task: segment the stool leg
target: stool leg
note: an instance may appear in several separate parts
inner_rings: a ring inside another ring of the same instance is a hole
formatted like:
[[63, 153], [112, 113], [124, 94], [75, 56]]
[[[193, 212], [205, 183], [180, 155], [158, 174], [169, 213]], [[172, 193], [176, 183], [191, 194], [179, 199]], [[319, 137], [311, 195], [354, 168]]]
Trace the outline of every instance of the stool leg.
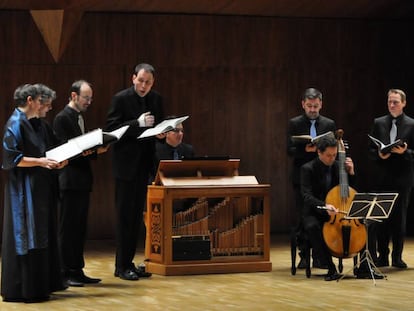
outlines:
[[338, 267], [339, 273], [342, 273], [343, 271], [343, 260], [344, 259], [340, 258], [338, 259], [339, 263], [338, 261]]
[[297, 243], [297, 239], [295, 230], [292, 230], [291, 237], [291, 275], [295, 275], [296, 273], [296, 259]]

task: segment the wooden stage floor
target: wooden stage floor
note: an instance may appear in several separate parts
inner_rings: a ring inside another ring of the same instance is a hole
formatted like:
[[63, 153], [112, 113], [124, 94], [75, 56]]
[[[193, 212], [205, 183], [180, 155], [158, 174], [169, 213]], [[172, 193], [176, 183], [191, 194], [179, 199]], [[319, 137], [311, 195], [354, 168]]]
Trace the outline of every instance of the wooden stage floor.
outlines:
[[[311, 278], [307, 279], [303, 270], [299, 270], [294, 277], [290, 272], [290, 250], [287, 236], [272, 236], [271, 259], [273, 266], [272, 272], [179, 276], [165, 276], [155, 275], [151, 278], [134, 282], [121, 280], [113, 276], [114, 254], [114, 243], [110, 241], [89, 241], [87, 245], [85, 273], [93, 277], [99, 277], [103, 279], [101, 284], [79, 288], [72, 287], [65, 291], [54, 294], [50, 301], [36, 304], [25, 304], [0, 302], [0, 311], [19, 310], [69, 310], [73, 311], [82, 310], [111, 310], [115, 311], [134, 310], [286, 310], [414, 310], [414, 238], [408, 238], [404, 252], [404, 259], [410, 267], [406, 270], [400, 270], [390, 267], [381, 270], [388, 276], [387, 280], [376, 280], [376, 286], [372, 279], [356, 279], [350, 274], [340, 281], [326, 282], [322, 276], [327, 270], [313, 269]], [[348, 259], [344, 261], [344, 272], [352, 268], [352, 260]], [[141, 246], [136, 256], [137, 260], [143, 260], [143, 250]]]

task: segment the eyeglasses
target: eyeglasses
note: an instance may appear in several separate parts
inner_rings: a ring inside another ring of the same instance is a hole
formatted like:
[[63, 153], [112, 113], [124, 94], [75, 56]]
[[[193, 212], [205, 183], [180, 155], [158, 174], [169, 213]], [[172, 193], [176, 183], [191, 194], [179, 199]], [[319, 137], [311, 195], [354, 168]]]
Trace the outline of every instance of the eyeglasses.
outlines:
[[175, 133], [180, 133], [178, 132], [184, 133], [184, 129], [178, 128], [174, 128], [172, 131]]
[[85, 100], [89, 102], [92, 102], [93, 100], [93, 98], [88, 96], [84, 96], [80, 95], [80, 97], [81, 97]]

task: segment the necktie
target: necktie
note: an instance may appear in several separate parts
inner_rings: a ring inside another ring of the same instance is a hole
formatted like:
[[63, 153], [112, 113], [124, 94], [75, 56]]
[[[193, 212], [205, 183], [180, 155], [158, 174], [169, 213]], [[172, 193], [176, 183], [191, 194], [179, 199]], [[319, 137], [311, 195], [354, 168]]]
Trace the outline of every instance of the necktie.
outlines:
[[332, 177], [331, 174], [331, 166], [327, 167], [326, 166], [325, 179], [325, 183], [326, 189], [328, 192], [331, 188]]
[[178, 160], [179, 159], [179, 155], [177, 150], [178, 149], [174, 148], [173, 153], [173, 158], [174, 160]]
[[397, 132], [396, 119], [393, 119], [392, 122], [392, 124], [390, 132], [390, 143], [396, 142], [395, 141], [397, 136]]
[[78, 124], [81, 130], [82, 134], [86, 133], [85, 132], [85, 129], [84, 120], [81, 114], [79, 114], [78, 117]]
[[310, 131], [310, 136], [313, 138], [317, 136], [315, 124], [316, 122], [316, 120], [310, 120], [311, 124]]

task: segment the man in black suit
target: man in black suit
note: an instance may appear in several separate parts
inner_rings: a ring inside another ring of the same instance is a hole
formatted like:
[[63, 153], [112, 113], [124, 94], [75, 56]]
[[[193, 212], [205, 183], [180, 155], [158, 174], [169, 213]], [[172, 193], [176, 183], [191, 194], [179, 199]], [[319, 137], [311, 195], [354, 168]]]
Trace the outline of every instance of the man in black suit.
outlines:
[[[317, 152], [316, 145], [314, 144], [292, 140], [292, 136], [301, 135], [308, 135], [315, 136], [323, 134], [327, 132], [336, 130], [336, 125], [334, 121], [328, 118], [323, 116], [319, 113], [322, 107], [322, 93], [318, 90], [314, 88], [307, 88], [302, 97], [302, 102], [301, 102], [304, 113], [289, 120], [288, 128], [287, 151], [289, 156], [293, 158], [293, 166], [291, 176], [295, 199], [296, 211], [299, 224], [302, 212], [303, 202], [300, 187], [300, 174], [301, 166], [313, 159], [317, 156]], [[301, 261], [299, 264], [299, 268], [303, 268], [307, 265], [301, 257]], [[316, 259], [314, 257], [314, 265], [319, 266]]]
[[[311, 243], [313, 250], [316, 254], [322, 265], [326, 266], [329, 273], [325, 276], [325, 280], [329, 281], [338, 279], [340, 277], [333, 262], [328, 248], [325, 243], [322, 233], [323, 224], [330, 219], [331, 214], [338, 212], [337, 208], [330, 204], [325, 204], [325, 199], [330, 189], [339, 184], [339, 163], [335, 160], [337, 155], [338, 148], [336, 139], [332, 136], [326, 136], [317, 141], [317, 150], [318, 156], [311, 161], [303, 165], [301, 169], [301, 191], [304, 203], [303, 207], [302, 220], [304, 229]], [[354, 170], [354, 166], [351, 158], [345, 158], [345, 169], [349, 176], [349, 182], [353, 183]], [[322, 205], [326, 209], [321, 209]]]
[[129, 125], [128, 129], [119, 141], [113, 146], [113, 169], [115, 180], [115, 202], [117, 218], [116, 231], [117, 246], [115, 268], [115, 276], [125, 280], [137, 280], [141, 277], [148, 277], [152, 274], [147, 273], [142, 266], [136, 267], [133, 262], [135, 254], [139, 230], [142, 222], [150, 173], [154, 171], [155, 138], [136, 139], [142, 132], [163, 120], [163, 112], [162, 97], [151, 89], [154, 83], [155, 73], [154, 67], [146, 63], [135, 66], [132, 78], [133, 86], [114, 95], [107, 115], [107, 129], [111, 131], [125, 125]]
[[176, 128], [170, 131], [165, 134], [165, 140], [162, 141], [160, 140], [156, 142], [156, 159], [157, 163], [161, 160], [180, 160], [184, 158], [190, 158], [194, 157], [194, 153], [193, 146], [189, 144], [183, 143], [184, 129], [182, 124], [178, 124]]
[[[83, 286], [83, 284], [91, 284], [100, 282], [101, 280], [97, 278], [90, 278], [84, 274], [83, 269], [85, 264], [83, 255], [87, 229], [87, 222], [90, 196], [93, 180], [90, 159], [95, 157], [97, 153], [105, 152], [106, 148], [102, 147], [95, 151], [87, 151], [83, 153], [83, 156], [69, 161], [68, 165], [62, 169], [59, 175], [60, 196], [59, 213], [59, 244], [64, 278], [66, 278], [68, 286]], [[73, 83], [70, 90], [70, 100], [63, 110], [58, 113], [55, 118], [53, 124], [54, 132], [61, 143], [65, 143], [70, 139], [85, 133], [85, 126], [82, 112], [85, 112], [92, 102], [93, 91], [90, 83], [83, 80], [78, 80]]]
[[406, 105], [406, 95], [402, 90], [396, 89], [391, 89], [388, 93], [388, 102], [387, 100], [389, 114], [375, 119], [370, 135], [387, 144], [396, 139], [400, 139], [404, 142], [403, 146], [393, 147], [390, 153], [382, 154], [374, 143], [371, 143], [369, 148], [370, 154], [376, 165], [376, 169], [373, 172], [372, 180], [376, 181], [375, 191], [382, 192], [397, 192], [399, 195], [388, 219], [379, 224], [375, 225], [377, 233], [378, 244], [378, 255], [377, 266], [389, 266], [389, 240], [392, 238], [393, 247], [392, 252], [392, 266], [403, 269], [408, 267], [402, 259], [403, 246], [406, 232], [406, 225], [407, 211], [411, 189], [414, 181], [413, 161], [414, 135], [414, 119], [407, 116], [403, 110]]

